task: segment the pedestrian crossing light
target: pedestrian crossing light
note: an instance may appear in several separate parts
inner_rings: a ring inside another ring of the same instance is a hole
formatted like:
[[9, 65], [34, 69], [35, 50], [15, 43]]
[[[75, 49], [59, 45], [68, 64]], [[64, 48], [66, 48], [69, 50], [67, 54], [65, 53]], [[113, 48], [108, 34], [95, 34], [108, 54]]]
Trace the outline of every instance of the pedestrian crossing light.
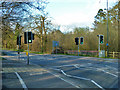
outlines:
[[83, 44], [83, 37], [80, 37], [80, 44]]
[[104, 43], [103, 38], [104, 40], [104, 36], [102, 35], [100, 35], [99, 38], [99, 43], [102, 44]]

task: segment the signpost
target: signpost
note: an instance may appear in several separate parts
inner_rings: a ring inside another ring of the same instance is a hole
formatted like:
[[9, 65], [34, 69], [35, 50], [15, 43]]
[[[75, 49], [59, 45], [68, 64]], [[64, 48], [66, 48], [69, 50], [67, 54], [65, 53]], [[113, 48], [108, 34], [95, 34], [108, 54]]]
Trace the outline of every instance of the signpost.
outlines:
[[98, 47], [99, 57], [102, 57], [102, 52], [104, 52], [104, 50], [100, 50], [100, 45], [103, 44], [104, 44], [104, 35], [97, 35], [99, 39], [98, 41], [99, 41], [98, 43]]
[[54, 46], [56, 49], [56, 55], [57, 53], [57, 47], [59, 47], [59, 41], [54, 41], [52, 42], [53, 46], [52, 44], [53, 48], [53, 52], [54, 50]]
[[[21, 39], [22, 36], [20, 36], [20, 33], [17, 37], [17, 48], [19, 56], [19, 60], [20, 58], [20, 51]], [[18, 48], [18, 46], [19, 46], [19, 47]]]
[[29, 44], [28, 35], [28, 31], [27, 34], [27, 40], [28, 48], [27, 59], [27, 65], [29, 65]]
[[[75, 40], [77, 46], [78, 45], [78, 56], [79, 56], [79, 52], [80, 52], [79, 45], [82, 45], [83, 44], [84, 38], [83, 37], [80, 37], [80, 42], [79, 42], [79, 37], [76, 37]], [[79, 44], [80, 43], [80, 44]]]

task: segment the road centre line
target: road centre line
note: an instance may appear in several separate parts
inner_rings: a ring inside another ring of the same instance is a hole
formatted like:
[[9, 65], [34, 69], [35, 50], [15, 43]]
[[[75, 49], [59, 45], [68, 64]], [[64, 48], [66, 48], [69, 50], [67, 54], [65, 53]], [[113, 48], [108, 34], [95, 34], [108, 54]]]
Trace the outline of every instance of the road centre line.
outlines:
[[[74, 66], [74, 64], [70, 64], [72, 65], [67, 65], [55, 66], [52, 67], [59, 67], [70, 66]], [[75, 63], [75, 65], [76, 65], [76, 64]]]
[[107, 65], [105, 65], [106, 67], [111, 68], [115, 70], [119, 70], [117, 68], [111, 67]]
[[55, 69], [51, 68], [50, 69], [61, 71], [63, 74], [64, 75], [68, 77], [76, 78], [85, 80], [90, 81], [98, 87], [102, 89], [103, 90], [104, 90], [104, 88], [98, 84], [93, 80], [86, 78], [74, 76], [66, 74], [63, 70], [59, 69]]
[[[60, 67], [69, 66], [73, 66], [77, 68], [81, 68], [77, 66], [80, 64], [75, 64], [73, 65], [67, 65], [55, 66], [53, 67]], [[101, 69], [95, 69], [97, 70], [103, 71], [103, 72], [111, 75], [115, 77], [119, 77], [116, 75], [111, 73]], [[96, 68], [91, 67], [89, 67], [94, 69]], [[108, 67], [109, 67], [111, 66], [105, 65]], [[56, 68], [56, 70], [57, 70], [57, 69]], [[59, 70], [59, 69], [58, 68], [58, 70]]]
[[109, 72], [107, 72], [103, 70], [102, 71], [111, 75], [115, 77], [119, 77], [118, 76]]
[[[97, 70], [103, 71], [103, 72], [111, 75], [115, 77], [118, 77], [117, 75], [111, 73], [104, 70], [102, 69], [96, 69]], [[74, 65], [74, 67], [79, 68], [77, 65]], [[95, 69], [95, 68], [94, 68]]]
[[[52, 72], [48, 71], [45, 69], [46, 71], [47, 72], [53, 75], [58, 78], [59, 78], [64, 81], [68, 83], [77, 88], [81, 88], [80, 87], [66, 80], [62, 78], [57, 75], [53, 74]], [[39, 66], [39, 65], [34, 64], [34, 65]], [[48, 68], [51, 69], [53, 68]], [[57, 70], [59, 70], [58, 68]], [[32, 62], [32, 64], [33, 64], [33, 63]]]
[[105, 90], [103, 87], [98, 84], [93, 80], [86, 78], [81, 77], [73, 76], [67, 74], [62, 70], [60, 71], [66, 76], [76, 78], [85, 80], [90, 81], [103, 90]]
[[24, 89], [24, 90], [28, 90], [27, 86], [26, 85], [23, 80], [17, 72], [14, 73], [17, 75], [17, 76], [21, 84]]
[[57, 75], [56, 75], [49, 71], [46, 72], [48, 72], [58, 78], [59, 78], [64, 81], [68, 83], [77, 88], [81, 88], [80, 87], [66, 80], [62, 78]]

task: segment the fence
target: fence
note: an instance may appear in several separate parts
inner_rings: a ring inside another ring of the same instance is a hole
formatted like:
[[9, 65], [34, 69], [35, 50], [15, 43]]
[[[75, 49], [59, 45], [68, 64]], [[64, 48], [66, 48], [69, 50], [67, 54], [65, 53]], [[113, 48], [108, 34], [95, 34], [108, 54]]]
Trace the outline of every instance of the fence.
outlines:
[[[93, 51], [81, 50], [79, 53], [79, 55], [87, 55], [94, 56], [98, 56], [99, 52], [98, 54], [98, 51]], [[78, 50], [66, 50], [68, 51], [64, 51], [69, 54], [74, 54], [78, 55]]]
[[[91, 51], [85, 50], [81, 50], [79, 53], [79, 55], [84, 55], [97, 56], [99, 55], [99, 52], [97, 51]], [[120, 52], [109, 52], [109, 57], [117, 58], [120, 57], [119, 54], [120, 56]], [[68, 51], [64, 51], [69, 54], [73, 54], [78, 55], [78, 50], [66, 50]], [[107, 52], [106, 50], [105, 56], [107, 56]]]
[[[109, 57], [118, 58], [120, 54], [120, 52], [109, 52]], [[107, 51], [105, 52], [107, 53]], [[107, 55], [108, 54], [106, 54], [106, 55]]]

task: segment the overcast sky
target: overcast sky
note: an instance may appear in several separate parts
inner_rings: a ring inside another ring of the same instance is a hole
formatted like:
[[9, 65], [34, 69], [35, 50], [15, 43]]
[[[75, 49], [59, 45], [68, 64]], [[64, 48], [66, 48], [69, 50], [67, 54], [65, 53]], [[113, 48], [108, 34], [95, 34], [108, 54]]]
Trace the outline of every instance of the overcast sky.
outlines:
[[[97, 13], [100, 8], [104, 9], [104, 8], [108, 7], [106, 5], [107, 0], [47, 0], [50, 2], [47, 6], [47, 11], [48, 11], [50, 16], [53, 17], [52, 23], [53, 22], [55, 24], [61, 25], [60, 31], [61, 30], [62, 32], [66, 32], [65, 31], [69, 29], [65, 27], [67, 26], [87, 27], [85, 26], [87, 26], [91, 28], [93, 27], [92, 24], [94, 21], [94, 17]], [[109, 7], [113, 6], [118, 0], [108, 0], [109, 2]], [[69, 28], [70, 31], [73, 29], [71, 28], [73, 27]]]

